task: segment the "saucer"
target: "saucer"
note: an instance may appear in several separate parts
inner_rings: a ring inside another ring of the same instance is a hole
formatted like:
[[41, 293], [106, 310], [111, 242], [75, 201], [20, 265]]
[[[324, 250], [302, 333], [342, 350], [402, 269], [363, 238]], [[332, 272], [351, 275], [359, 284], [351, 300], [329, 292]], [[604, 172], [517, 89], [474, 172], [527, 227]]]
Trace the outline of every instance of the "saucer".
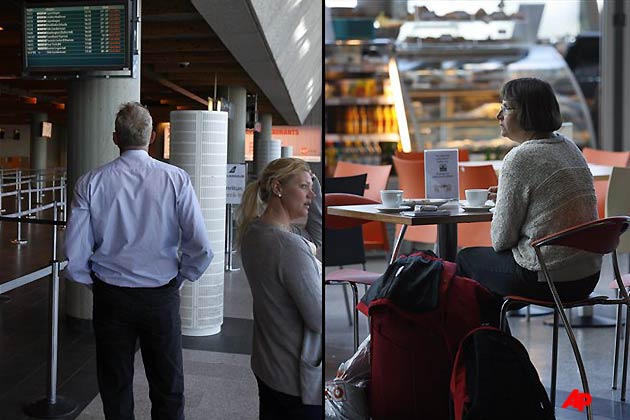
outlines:
[[403, 202], [404, 205], [408, 205], [412, 206], [419, 205], [434, 205], [439, 207], [440, 206], [447, 203], [447, 202], [451, 200], [445, 199], [439, 199], [419, 198], [412, 198], [408, 199], [404, 199]]
[[375, 207], [377, 211], [384, 213], [399, 213], [402, 211], [408, 210], [412, 207], [402, 205], [398, 207], [388, 207], [381, 205], [376, 205]]
[[487, 212], [494, 208], [495, 204], [491, 202], [490, 203], [492, 204], [486, 204], [490, 202], [487, 201], [485, 205], [479, 206], [470, 206], [466, 200], [460, 201], [461, 207], [464, 211], [473, 212]]

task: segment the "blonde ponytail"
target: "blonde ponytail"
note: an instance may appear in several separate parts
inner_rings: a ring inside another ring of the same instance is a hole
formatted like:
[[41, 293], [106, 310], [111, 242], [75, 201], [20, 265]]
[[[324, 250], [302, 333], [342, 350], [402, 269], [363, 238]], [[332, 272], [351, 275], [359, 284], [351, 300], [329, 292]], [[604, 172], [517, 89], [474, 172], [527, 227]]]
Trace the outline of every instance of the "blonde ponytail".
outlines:
[[239, 247], [242, 242], [245, 233], [250, 224], [256, 217], [260, 216], [261, 208], [262, 207], [259, 202], [259, 181], [249, 183], [244, 191], [239, 209], [239, 213], [237, 231], [237, 243]]

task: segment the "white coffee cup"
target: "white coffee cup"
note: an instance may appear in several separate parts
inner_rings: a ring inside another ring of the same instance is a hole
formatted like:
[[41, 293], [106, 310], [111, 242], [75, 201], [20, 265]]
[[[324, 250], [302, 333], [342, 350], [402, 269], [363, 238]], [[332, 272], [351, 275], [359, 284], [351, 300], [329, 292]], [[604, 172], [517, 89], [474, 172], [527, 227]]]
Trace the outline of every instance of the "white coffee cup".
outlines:
[[403, 191], [401, 190], [382, 190], [380, 193], [383, 206], [391, 208], [396, 208], [400, 207], [402, 203]]
[[488, 198], [488, 189], [466, 189], [465, 192], [466, 200], [470, 206], [479, 207], [484, 205]]

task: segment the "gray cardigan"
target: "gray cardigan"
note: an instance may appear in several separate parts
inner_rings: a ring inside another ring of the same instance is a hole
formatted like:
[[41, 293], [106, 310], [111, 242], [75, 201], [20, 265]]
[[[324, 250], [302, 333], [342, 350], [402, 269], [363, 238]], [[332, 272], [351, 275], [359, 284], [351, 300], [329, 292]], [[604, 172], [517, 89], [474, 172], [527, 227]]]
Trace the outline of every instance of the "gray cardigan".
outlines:
[[[504, 159], [499, 179], [496, 206], [491, 226], [491, 234], [494, 250], [498, 252], [511, 249], [516, 262], [522, 267], [531, 271], [541, 270], [533, 248], [530, 244], [532, 240], [540, 238], [575, 225], [597, 219], [597, 205], [592, 176], [583, 155], [575, 144], [564, 136], [555, 133], [551, 138], [529, 140], [511, 150]], [[577, 280], [596, 273], [601, 268], [601, 256], [562, 247], [551, 246], [542, 248], [545, 261], [555, 281]], [[544, 281], [541, 272], [538, 280]]]
[[316, 195], [311, 204], [306, 228], [294, 227], [292, 233], [257, 219], [249, 226], [241, 244], [242, 262], [250, 287], [253, 298], [254, 332], [251, 365], [253, 372], [268, 386], [275, 390], [294, 396], [300, 396], [299, 363], [305, 326], [316, 333], [322, 334], [322, 280], [317, 267], [317, 262], [304, 238], [314, 242], [317, 246], [321, 245], [322, 229], [322, 212], [321, 187], [316, 179], [313, 187]]

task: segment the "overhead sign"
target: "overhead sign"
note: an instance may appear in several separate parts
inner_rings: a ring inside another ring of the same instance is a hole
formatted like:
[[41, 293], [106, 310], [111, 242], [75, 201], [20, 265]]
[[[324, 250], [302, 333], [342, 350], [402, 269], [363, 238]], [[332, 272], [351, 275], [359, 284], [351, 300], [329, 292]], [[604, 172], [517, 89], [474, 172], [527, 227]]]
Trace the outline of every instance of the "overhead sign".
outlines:
[[246, 181], [246, 164], [227, 164], [226, 191], [226, 204], [240, 204], [245, 187]]
[[98, 2], [92, 1], [65, 3], [24, 4], [24, 62], [26, 70], [38, 72], [73, 70], [119, 70], [131, 68], [131, 13], [129, 0], [111, 0]]

